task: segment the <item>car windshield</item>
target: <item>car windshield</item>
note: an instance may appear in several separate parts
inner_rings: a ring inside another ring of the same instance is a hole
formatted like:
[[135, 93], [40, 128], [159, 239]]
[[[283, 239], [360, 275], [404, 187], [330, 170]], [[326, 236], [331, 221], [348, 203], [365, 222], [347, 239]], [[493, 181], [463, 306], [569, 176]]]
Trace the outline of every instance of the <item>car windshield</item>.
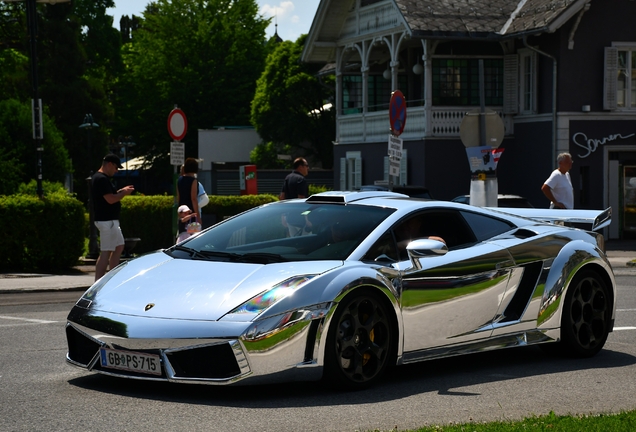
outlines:
[[395, 209], [349, 204], [327, 204], [299, 202], [267, 205], [244, 213], [226, 221], [165, 251], [174, 257], [194, 259], [258, 263], [266, 264], [276, 262], [318, 260], [345, 260], [379, 223], [392, 213]]

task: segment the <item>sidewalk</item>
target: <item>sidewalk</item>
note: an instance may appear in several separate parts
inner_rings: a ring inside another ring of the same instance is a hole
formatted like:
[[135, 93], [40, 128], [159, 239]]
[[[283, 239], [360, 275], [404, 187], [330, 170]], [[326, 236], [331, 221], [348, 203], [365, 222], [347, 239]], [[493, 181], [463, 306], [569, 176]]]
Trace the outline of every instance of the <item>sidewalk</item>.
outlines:
[[[11, 273], [0, 274], [0, 294], [24, 292], [53, 291], [68, 290], [83, 291], [89, 288], [94, 282], [94, 263], [86, 262], [81, 265], [75, 267], [69, 271], [69, 274], [63, 275], [41, 274]], [[636, 267], [636, 264], [630, 261], [636, 259], [636, 241], [609, 241], [607, 244], [607, 255], [612, 266], [615, 269], [631, 267]]]

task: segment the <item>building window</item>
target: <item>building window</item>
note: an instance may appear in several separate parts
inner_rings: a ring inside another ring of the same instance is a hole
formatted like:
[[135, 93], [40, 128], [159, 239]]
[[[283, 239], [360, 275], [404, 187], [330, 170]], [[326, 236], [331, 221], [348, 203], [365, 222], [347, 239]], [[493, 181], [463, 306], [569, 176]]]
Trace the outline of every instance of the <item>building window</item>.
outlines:
[[346, 153], [345, 158], [340, 158], [340, 190], [359, 190], [362, 183], [362, 172], [361, 151], [351, 151]]
[[624, 109], [636, 109], [636, 44], [630, 43], [614, 43], [612, 47], [605, 47], [605, 74], [603, 108], [607, 110]]
[[[391, 80], [384, 79], [382, 75], [369, 75], [367, 84], [368, 98], [368, 106], [367, 111], [371, 112], [388, 110], [392, 91], [391, 88]], [[343, 75], [343, 105], [342, 114], [352, 114], [361, 113], [363, 108], [362, 79], [362, 75]], [[398, 88], [405, 89], [407, 84], [407, 76], [401, 74], [398, 78]]]
[[523, 114], [532, 114], [536, 112], [536, 53], [530, 50], [519, 50], [519, 57], [520, 63], [519, 67], [520, 79], [519, 78], [520, 86], [520, 112]]
[[636, 49], [618, 49], [617, 92], [617, 108], [623, 108], [627, 107], [632, 108], [636, 107]]
[[343, 101], [342, 114], [354, 114], [362, 112], [362, 102], [363, 98], [362, 91], [362, 75], [343, 75]]
[[[434, 105], [443, 106], [480, 106], [479, 93], [479, 59], [453, 59], [435, 58], [432, 65], [432, 101]], [[503, 79], [504, 71], [502, 59], [484, 59], [485, 104], [489, 106], [503, 106]]]

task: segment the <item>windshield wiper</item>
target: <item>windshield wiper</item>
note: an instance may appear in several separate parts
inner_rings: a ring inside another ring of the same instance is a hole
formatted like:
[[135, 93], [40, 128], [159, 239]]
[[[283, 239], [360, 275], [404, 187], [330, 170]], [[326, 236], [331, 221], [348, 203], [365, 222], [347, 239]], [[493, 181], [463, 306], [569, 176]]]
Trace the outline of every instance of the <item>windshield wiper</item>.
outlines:
[[283, 262], [288, 261], [284, 257], [278, 254], [268, 253], [247, 253], [243, 254], [217, 251], [200, 251], [199, 254], [207, 258], [215, 257], [222, 258], [227, 258], [231, 261], [236, 262], [251, 263], [266, 264], [270, 263]]
[[198, 251], [198, 256], [206, 258], [227, 258], [233, 261], [240, 260], [242, 255], [240, 254], [226, 252], [216, 251], [202, 250], [204, 251]]
[[208, 260], [216, 258], [226, 259], [233, 262], [253, 263], [264, 264], [282, 262], [288, 261], [284, 257], [278, 254], [268, 253], [247, 253], [243, 254], [218, 251], [211, 251], [207, 250], [199, 251], [185, 246], [175, 245], [172, 250], [177, 250], [189, 253], [193, 259], [206, 259]]
[[260, 263], [264, 264], [273, 263], [285, 262], [289, 260], [278, 254], [268, 253], [247, 253], [242, 255], [241, 255], [238, 261], [242, 262], [255, 263]]
[[179, 245], [175, 245], [171, 250], [176, 250], [186, 252], [190, 254], [192, 258], [205, 258], [205, 256], [201, 254], [201, 252], [191, 248], [184, 246]]

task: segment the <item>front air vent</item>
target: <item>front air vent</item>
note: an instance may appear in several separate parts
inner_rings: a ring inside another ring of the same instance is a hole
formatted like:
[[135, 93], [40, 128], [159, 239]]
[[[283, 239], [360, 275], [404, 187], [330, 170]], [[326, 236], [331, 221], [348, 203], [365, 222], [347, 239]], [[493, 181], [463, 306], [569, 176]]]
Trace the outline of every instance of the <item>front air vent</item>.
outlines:
[[229, 343], [221, 343], [223, 344], [210, 345], [166, 353], [166, 355], [174, 371], [176, 378], [226, 379], [240, 374], [240, 369], [232, 348]]
[[86, 367], [94, 357], [100, 348], [100, 344], [93, 339], [80, 332], [70, 325], [67, 325], [66, 332], [69, 350], [68, 353], [68, 357], [70, 360]]

